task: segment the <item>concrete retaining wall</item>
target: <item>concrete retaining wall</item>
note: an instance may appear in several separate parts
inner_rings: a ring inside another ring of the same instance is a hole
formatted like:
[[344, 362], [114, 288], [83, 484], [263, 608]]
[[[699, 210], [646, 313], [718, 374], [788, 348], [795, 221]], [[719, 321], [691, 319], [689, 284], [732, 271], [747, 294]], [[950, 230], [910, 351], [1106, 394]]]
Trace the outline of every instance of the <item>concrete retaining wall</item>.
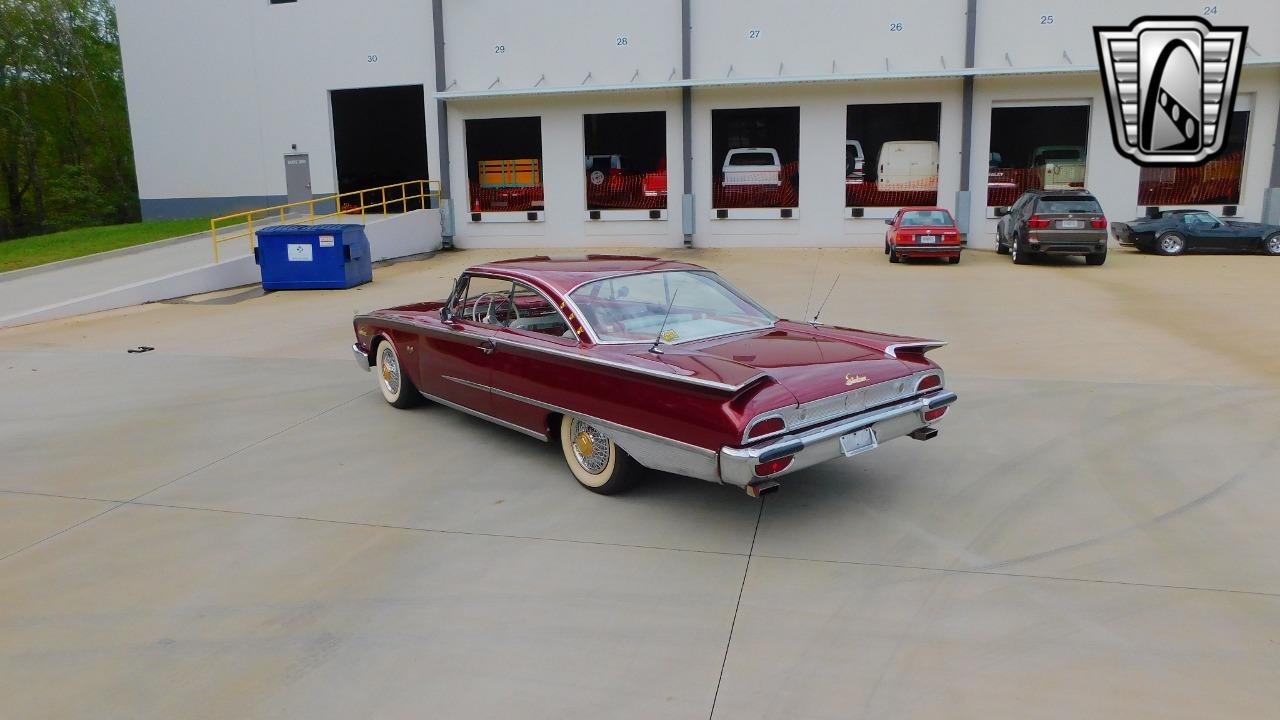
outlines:
[[[12, 314], [0, 317], [0, 327], [11, 327], [226, 289], [260, 282], [259, 269], [251, 255], [243, 255], [215, 264], [209, 264], [40, 307], [24, 309]], [[366, 233], [370, 241], [372, 261], [378, 261], [433, 252], [441, 247], [439, 209], [427, 209], [370, 221], [366, 226]]]

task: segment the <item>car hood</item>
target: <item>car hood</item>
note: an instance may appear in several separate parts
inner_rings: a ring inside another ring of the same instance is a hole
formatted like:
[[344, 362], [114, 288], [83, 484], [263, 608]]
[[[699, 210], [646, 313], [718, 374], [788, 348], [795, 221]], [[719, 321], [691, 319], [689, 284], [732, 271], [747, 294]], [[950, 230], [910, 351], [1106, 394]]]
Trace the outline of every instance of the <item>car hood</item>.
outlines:
[[729, 364], [766, 374], [791, 392], [801, 403], [909, 375], [921, 369], [918, 364], [911, 364], [889, 356], [880, 349], [865, 346], [831, 328], [816, 329], [808, 324], [780, 321], [773, 329], [689, 343], [667, 352], [664, 358], [669, 362], [694, 361], [704, 363]]

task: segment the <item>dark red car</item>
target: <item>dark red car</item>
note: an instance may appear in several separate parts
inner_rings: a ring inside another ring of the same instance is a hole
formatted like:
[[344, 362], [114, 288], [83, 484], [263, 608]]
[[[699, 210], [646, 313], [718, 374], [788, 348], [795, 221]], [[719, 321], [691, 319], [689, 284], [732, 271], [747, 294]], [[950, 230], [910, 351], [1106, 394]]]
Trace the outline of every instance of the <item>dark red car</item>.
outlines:
[[886, 233], [885, 250], [890, 262], [897, 263], [903, 258], [946, 258], [950, 264], [959, 264], [962, 247], [959, 231], [949, 211], [939, 207], [903, 207], [894, 217], [884, 220], [889, 227]]
[[943, 370], [924, 356], [943, 342], [779, 319], [709, 270], [692, 264], [649, 258], [591, 255], [572, 259], [537, 257], [476, 265], [459, 276], [448, 299], [381, 310], [354, 318], [355, 358], [361, 369], [376, 368], [379, 388], [387, 402], [403, 409], [426, 398], [540, 439], [559, 443], [572, 473], [588, 490], [608, 494], [624, 489], [641, 466], [741, 487], [754, 497], [777, 488], [777, 477], [827, 460], [858, 455], [899, 436], [928, 440], [956, 395], [944, 388]]

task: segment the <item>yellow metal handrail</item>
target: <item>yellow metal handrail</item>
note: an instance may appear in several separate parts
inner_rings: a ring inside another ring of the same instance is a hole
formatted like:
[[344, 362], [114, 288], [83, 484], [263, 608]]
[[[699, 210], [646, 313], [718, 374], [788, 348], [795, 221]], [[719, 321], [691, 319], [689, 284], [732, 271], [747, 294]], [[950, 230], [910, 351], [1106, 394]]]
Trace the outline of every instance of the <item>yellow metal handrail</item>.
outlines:
[[[248, 236], [252, 247], [255, 242], [255, 221], [261, 226], [264, 220], [277, 219], [281, 223], [287, 222], [304, 224], [358, 213], [363, 221], [368, 210], [380, 208], [383, 215], [390, 209], [408, 212], [412, 201], [416, 201], [414, 209], [429, 207], [428, 198], [439, 198], [439, 181], [413, 180], [377, 187], [352, 191], [291, 203], [235, 213], [213, 218], [210, 222], [214, 261], [220, 262], [220, 244]], [[327, 203], [333, 203], [334, 211], [317, 214], [317, 205], [323, 206]], [[218, 233], [240, 225], [244, 225], [244, 230], [228, 235]], [[388, 197], [388, 190], [399, 189], [399, 196]], [[377, 193], [377, 199], [366, 202], [368, 193]], [[357, 198], [353, 204], [348, 200], [352, 198]], [[305, 208], [304, 212], [292, 213]]]

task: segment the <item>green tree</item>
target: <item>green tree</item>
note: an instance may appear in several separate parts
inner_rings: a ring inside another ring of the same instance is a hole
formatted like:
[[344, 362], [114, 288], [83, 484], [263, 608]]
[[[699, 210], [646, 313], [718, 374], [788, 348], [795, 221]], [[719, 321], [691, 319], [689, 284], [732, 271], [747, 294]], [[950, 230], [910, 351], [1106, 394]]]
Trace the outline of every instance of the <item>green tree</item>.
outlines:
[[112, 0], [0, 0], [0, 240], [81, 225], [132, 221], [138, 217], [137, 195], [114, 5]]

